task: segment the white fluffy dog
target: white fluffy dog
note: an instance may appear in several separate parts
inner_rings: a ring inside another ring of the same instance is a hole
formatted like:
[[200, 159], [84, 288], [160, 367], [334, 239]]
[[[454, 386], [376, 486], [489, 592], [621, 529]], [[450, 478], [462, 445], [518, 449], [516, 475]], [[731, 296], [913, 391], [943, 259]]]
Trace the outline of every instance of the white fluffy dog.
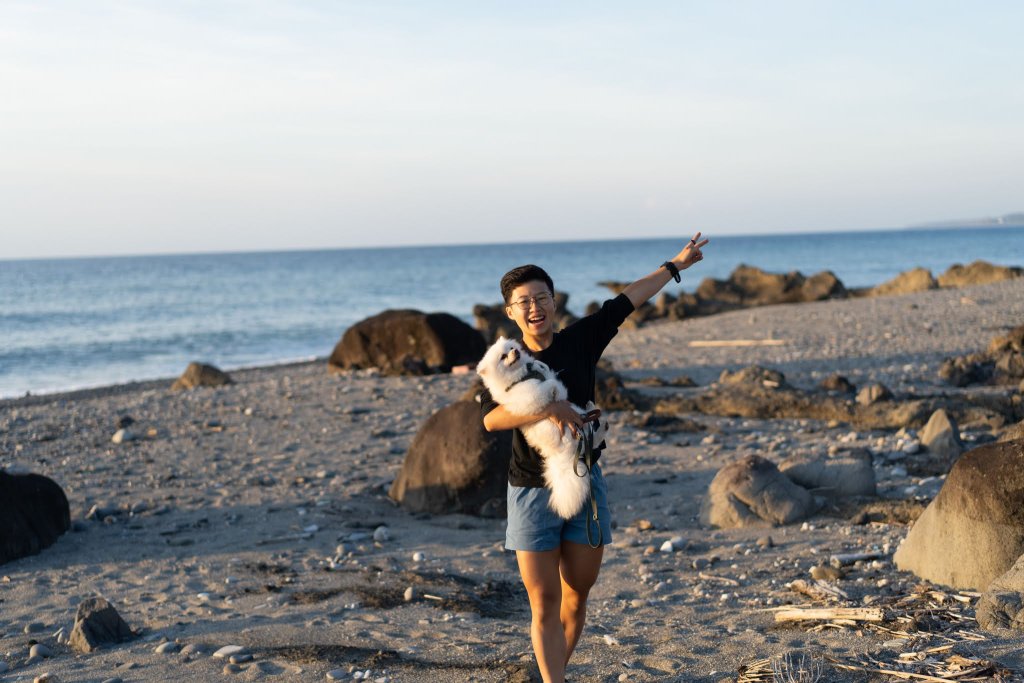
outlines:
[[[488, 350], [477, 366], [477, 372], [495, 401], [511, 413], [523, 416], [540, 414], [550, 402], [567, 399], [566, 387], [546, 364], [531, 357], [518, 341], [500, 337]], [[548, 506], [563, 519], [571, 519], [582, 507], [590, 493], [590, 478], [584, 463], [577, 464], [578, 441], [569, 434], [562, 432], [554, 422], [546, 418], [520, 428], [528, 443], [542, 456], [544, 463], [544, 480], [551, 493]], [[601, 444], [608, 427], [602, 420], [592, 427], [590, 423], [584, 425], [584, 429], [593, 429], [593, 445]], [[586, 410], [573, 406], [582, 416], [595, 409], [594, 402], [588, 402]]]

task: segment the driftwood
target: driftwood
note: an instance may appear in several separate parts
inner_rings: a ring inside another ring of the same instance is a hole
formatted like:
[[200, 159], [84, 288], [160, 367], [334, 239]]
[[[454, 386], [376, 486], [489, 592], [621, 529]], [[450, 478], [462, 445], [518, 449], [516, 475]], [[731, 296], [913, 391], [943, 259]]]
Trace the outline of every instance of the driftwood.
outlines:
[[785, 340], [773, 339], [738, 339], [736, 340], [694, 340], [689, 342], [687, 346], [698, 348], [739, 347], [766, 346], [780, 346], [789, 343]]
[[797, 579], [785, 585], [790, 589], [816, 600], [826, 601], [833, 600], [843, 600], [848, 599], [848, 595], [843, 591], [822, 581], [816, 581], [811, 583], [801, 579]]
[[880, 622], [884, 620], [884, 611], [879, 608], [854, 608], [850, 607], [820, 608], [808, 608], [788, 607], [775, 610], [775, 623], [802, 621], [831, 620], [836, 619], [854, 621]]
[[881, 552], [870, 552], [868, 553], [860, 553], [834, 554], [830, 556], [830, 564], [837, 568], [848, 565], [854, 564], [859, 561], [863, 561], [877, 559], [884, 556]]

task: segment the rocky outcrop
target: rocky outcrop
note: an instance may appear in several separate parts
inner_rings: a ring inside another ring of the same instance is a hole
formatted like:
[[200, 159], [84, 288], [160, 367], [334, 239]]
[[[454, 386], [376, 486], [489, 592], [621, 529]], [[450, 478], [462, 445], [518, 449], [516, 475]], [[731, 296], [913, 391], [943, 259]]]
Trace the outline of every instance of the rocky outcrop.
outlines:
[[985, 444], [968, 452], [955, 463], [939, 493], [911, 529], [893, 557], [897, 567], [911, 572], [923, 579], [961, 589], [985, 590], [996, 579], [1008, 571], [1024, 550], [1024, 441]]
[[1024, 269], [1017, 267], [998, 266], [984, 261], [979, 260], [967, 265], [955, 264], [938, 278], [938, 284], [942, 287], [961, 287], [985, 284], [1021, 277], [1024, 273]]
[[749, 455], [720, 469], [712, 481], [702, 505], [701, 514], [701, 523], [722, 528], [783, 525], [802, 520], [818, 509], [818, 503], [808, 491], [794, 483], [779, 471], [773, 463], [756, 455]]
[[835, 275], [827, 270], [808, 277], [796, 271], [784, 274], [770, 273], [755, 267], [741, 264], [731, 274], [728, 280], [718, 280], [706, 277], [696, 289], [696, 297], [701, 300], [716, 301], [741, 307], [823, 300], [830, 298], [844, 298], [847, 294], [845, 288]]
[[491, 517], [505, 515], [507, 474], [511, 450], [511, 431], [488, 432], [483, 428], [479, 403], [469, 401], [457, 401], [434, 414], [427, 420], [416, 435], [407, 453], [401, 470], [390, 490], [390, 497], [411, 512], [436, 514], [459, 513]]
[[0, 470], [0, 564], [26, 556], [35, 554], [54, 543], [58, 537], [70, 528], [70, 514], [68, 501], [61, 487], [49, 478], [36, 474], [26, 474], [12, 475]]
[[869, 289], [865, 292], [865, 296], [880, 296], [901, 295], [939, 288], [939, 283], [933, 276], [930, 270], [923, 268], [916, 268], [901, 273], [891, 280]]
[[[501, 336], [511, 339], [521, 339], [521, 332], [515, 322], [507, 317], [505, 304], [501, 303], [493, 305], [477, 304], [473, 309], [475, 320], [475, 326], [489, 345], [495, 341]], [[579, 319], [567, 309], [568, 294], [556, 292], [554, 296], [555, 306], [555, 329], [563, 329]]]
[[335, 347], [328, 361], [329, 367], [333, 370], [376, 368], [387, 374], [418, 375], [450, 371], [453, 366], [477, 363], [485, 351], [484, 341], [480, 333], [453, 316], [445, 313], [424, 313], [414, 310], [388, 310], [358, 323], [349, 328]]
[[1007, 572], [992, 581], [977, 603], [976, 610], [976, 618], [981, 627], [988, 630], [1003, 628], [1010, 628], [1024, 631], [1024, 555], [1022, 555]]
[[626, 388], [622, 377], [614, 369], [610, 361], [600, 360], [596, 370], [595, 403], [600, 410], [633, 410], [644, 409], [648, 407], [649, 401], [638, 392]]
[[171, 389], [177, 391], [191, 389], [198, 387], [213, 387], [231, 384], [232, 380], [229, 375], [214, 366], [197, 362], [192, 362], [187, 367], [183, 374], [172, 384]]
[[834, 455], [799, 455], [788, 458], [779, 464], [779, 470], [796, 484], [817, 494], [830, 497], [876, 496], [876, 483], [871, 454], [863, 448], [839, 452]]
[[999, 335], [992, 339], [985, 351], [947, 359], [940, 365], [939, 376], [953, 386], [962, 387], [974, 384], [986, 383], [997, 384], [1017, 384], [1024, 381], [1024, 325], [1020, 325], [1004, 335]]
[[79, 604], [74, 624], [69, 639], [69, 645], [75, 650], [81, 653], [88, 653], [108, 644], [114, 644], [130, 640], [136, 636], [113, 606], [104, 598], [87, 598]]

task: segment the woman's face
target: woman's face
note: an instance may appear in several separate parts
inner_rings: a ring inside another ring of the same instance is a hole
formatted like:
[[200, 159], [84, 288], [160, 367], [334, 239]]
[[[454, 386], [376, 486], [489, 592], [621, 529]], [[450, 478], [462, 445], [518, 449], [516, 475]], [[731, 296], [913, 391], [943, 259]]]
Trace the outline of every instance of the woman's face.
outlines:
[[530, 281], [515, 288], [512, 292], [509, 303], [506, 307], [507, 315], [517, 324], [524, 334], [536, 337], [543, 337], [553, 330], [555, 307], [553, 295], [544, 281]]

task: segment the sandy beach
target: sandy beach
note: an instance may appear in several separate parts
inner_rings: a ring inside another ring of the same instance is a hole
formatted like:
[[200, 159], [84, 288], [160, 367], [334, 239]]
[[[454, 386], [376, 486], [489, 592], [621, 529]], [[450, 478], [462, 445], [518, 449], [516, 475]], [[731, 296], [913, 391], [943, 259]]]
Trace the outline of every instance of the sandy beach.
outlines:
[[[513, 555], [503, 550], [503, 519], [408, 514], [386, 495], [422, 422], [471, 388], [472, 374], [389, 378], [368, 370], [329, 375], [323, 361], [232, 372], [234, 385], [172, 393], [168, 381], [0, 401], [0, 466], [48, 475], [64, 488], [71, 505], [73, 530], [39, 554], [0, 566], [0, 660], [10, 667], [0, 681], [31, 681], [47, 672], [65, 682], [242, 680], [529, 681], [535, 670], [528, 632], [530, 614]], [[588, 625], [567, 676], [578, 681], [735, 681], [740, 666], [787, 653], [813, 655], [826, 666], [825, 681], [889, 680], [883, 675], [843, 669], [825, 658], [850, 665], [949, 642], [938, 636], [901, 637], [862, 627], [775, 626], [770, 607], [811, 601], [785, 586], [838, 553], [877, 552], [880, 558], [854, 566], [834, 585], [862, 604], [912, 595], [921, 581], [892, 567], [891, 554], [906, 533], [909, 521], [940, 489], [943, 477], [914, 477], [884, 454], [899, 450], [896, 430], [869, 430], [805, 419], [761, 420], [690, 414], [702, 431], [661, 433], [630, 426], [624, 414], [612, 412], [610, 447], [603, 458], [616, 529], [592, 598]], [[933, 290], [910, 295], [771, 306], [622, 330], [604, 355], [635, 389], [655, 395], [699, 391], [726, 370], [757, 364], [781, 371], [792, 385], [809, 389], [836, 371], [857, 385], [881, 381], [898, 396], [965, 395], [937, 378], [942, 359], [983, 349], [992, 337], [1024, 322], [1024, 278], [971, 288]], [[853, 523], [854, 510], [828, 507], [804, 524], [768, 529], [713, 530], [699, 523], [701, 501], [717, 469], [751, 452], [776, 461], [799, 453], [824, 453], [836, 445], [871, 449], [880, 498], [862, 504], [892, 511], [883, 521]], [[61, 643], [83, 598], [105, 596], [139, 635], [134, 641], [82, 656]], [[1024, 676], [1024, 636], [980, 632], [967, 595], [962, 626], [955, 653], [998, 662]], [[999, 428], [983, 423], [960, 425], [967, 444], [991, 440]], [[643, 379], [693, 377], [696, 389], [648, 386]], [[252, 658], [233, 663], [211, 654], [227, 645], [241, 645]], [[115, 445], [110, 439], [126, 415], [140, 438]], [[27, 665], [29, 647], [43, 642], [53, 656]], [[773, 345], [701, 345], [725, 340], [777, 340]], [[671, 538], [676, 551], [659, 550]]]

